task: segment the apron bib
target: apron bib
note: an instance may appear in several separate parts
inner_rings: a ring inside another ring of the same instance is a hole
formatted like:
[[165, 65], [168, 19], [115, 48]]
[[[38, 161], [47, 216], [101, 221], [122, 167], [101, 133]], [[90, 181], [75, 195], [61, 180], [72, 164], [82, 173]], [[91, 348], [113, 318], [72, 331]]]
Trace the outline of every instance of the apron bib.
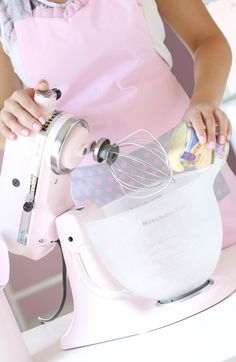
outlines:
[[33, 17], [18, 20], [15, 25], [17, 39], [28, 86], [33, 88], [40, 78], [48, 79], [50, 87], [58, 87], [62, 92], [62, 98], [57, 107], [87, 120], [89, 124], [92, 137], [109, 137], [112, 141], [117, 141], [139, 128], [145, 127], [152, 133], [157, 136], [161, 135], [177, 125], [188, 105], [188, 98], [171, 72], [169, 67], [155, 51], [149, 31], [143, 15], [136, 0], [83, 0], [72, 3], [65, 8], [35, 8]]
[[[92, 138], [108, 137], [113, 143], [118, 141], [139, 128], [145, 128], [158, 138], [162, 135], [162, 143], [164, 147], [168, 146], [170, 131], [180, 122], [189, 103], [189, 99], [168, 66], [155, 50], [152, 41], [146, 22], [136, 0], [77, 0], [64, 8], [59, 7], [51, 8], [37, 7], [33, 12], [33, 16], [18, 20], [14, 23], [19, 50], [25, 74], [26, 86], [34, 87], [41, 78], [47, 79], [51, 87], [58, 87], [62, 92], [62, 97], [58, 104], [58, 109], [74, 114], [88, 121]], [[224, 226], [224, 244], [229, 245], [236, 241], [236, 229], [232, 218], [236, 213], [235, 201], [236, 197], [235, 181], [227, 165], [223, 170], [230, 187], [225, 182], [223, 176], [217, 177], [221, 185], [215, 185], [215, 190], [220, 196], [220, 205], [222, 213]], [[85, 158], [82, 165], [89, 165], [90, 160]], [[77, 170], [87, 169], [80, 166]]]

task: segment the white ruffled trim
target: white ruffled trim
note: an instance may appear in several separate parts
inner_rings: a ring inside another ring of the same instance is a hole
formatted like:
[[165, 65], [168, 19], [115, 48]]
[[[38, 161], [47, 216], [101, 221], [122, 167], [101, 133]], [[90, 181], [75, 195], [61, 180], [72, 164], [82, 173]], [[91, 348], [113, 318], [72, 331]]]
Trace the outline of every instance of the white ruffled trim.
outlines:
[[70, 3], [74, 1], [75, 0], [68, 0], [63, 3], [56, 3], [51, 1], [45, 0], [37, 0], [37, 2], [47, 6], [50, 7], [64, 7], [68, 5]]

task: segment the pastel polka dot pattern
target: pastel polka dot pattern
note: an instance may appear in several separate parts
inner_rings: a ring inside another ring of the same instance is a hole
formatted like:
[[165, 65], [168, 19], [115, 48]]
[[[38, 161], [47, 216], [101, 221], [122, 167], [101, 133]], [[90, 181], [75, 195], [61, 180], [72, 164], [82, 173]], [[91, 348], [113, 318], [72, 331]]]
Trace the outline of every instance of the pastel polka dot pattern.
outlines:
[[[83, 167], [75, 169], [71, 174], [72, 193], [72, 197], [74, 201], [76, 206], [83, 204], [87, 199], [94, 202], [98, 205], [101, 206], [112, 201], [112, 200], [122, 196], [123, 194], [117, 182], [111, 176], [109, 169], [106, 165], [100, 164], [92, 166]], [[81, 192], [78, 195], [78, 189]]]
[[[117, 182], [111, 175], [108, 167], [104, 164], [95, 164], [94, 166], [78, 167], [71, 174], [71, 183], [72, 197], [74, 200], [76, 206], [83, 204], [83, 203], [88, 200], [95, 202], [98, 206], [102, 206], [124, 195], [119, 184]], [[221, 172], [219, 173], [214, 184], [214, 190], [218, 201], [220, 201], [230, 193], [230, 190]], [[157, 168], [161, 166], [161, 162], [149, 153], [144, 152], [141, 150], [134, 152], [135, 155], [140, 157], [146, 161], [154, 164]], [[159, 138], [160, 142], [167, 151], [168, 148], [172, 132], [172, 130]], [[130, 165], [128, 162], [122, 161], [121, 164], [126, 171], [131, 171], [134, 175], [133, 164]], [[146, 168], [145, 164], [144, 166], [140, 167], [140, 172], [136, 171], [137, 175], [139, 178], [140, 183], [143, 182], [142, 174], [142, 170]], [[128, 181], [131, 186], [134, 182], [123, 174], [122, 179]]]
[[230, 190], [224, 178], [222, 173], [220, 172], [216, 178], [215, 182], [214, 183], [214, 190], [217, 200], [220, 201], [226, 197], [230, 192]]

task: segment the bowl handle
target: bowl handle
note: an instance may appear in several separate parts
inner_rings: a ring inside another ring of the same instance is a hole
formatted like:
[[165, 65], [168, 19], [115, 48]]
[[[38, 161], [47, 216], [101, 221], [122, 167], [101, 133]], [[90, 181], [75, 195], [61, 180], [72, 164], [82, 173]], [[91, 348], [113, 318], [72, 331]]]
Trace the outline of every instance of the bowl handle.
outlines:
[[124, 289], [113, 289], [105, 288], [101, 286], [96, 282], [95, 282], [89, 274], [87, 270], [83, 259], [81, 253], [72, 251], [71, 254], [74, 266], [83, 283], [88, 289], [91, 292], [95, 294], [100, 297], [112, 299], [123, 299], [129, 297], [131, 297], [131, 293], [128, 290]]

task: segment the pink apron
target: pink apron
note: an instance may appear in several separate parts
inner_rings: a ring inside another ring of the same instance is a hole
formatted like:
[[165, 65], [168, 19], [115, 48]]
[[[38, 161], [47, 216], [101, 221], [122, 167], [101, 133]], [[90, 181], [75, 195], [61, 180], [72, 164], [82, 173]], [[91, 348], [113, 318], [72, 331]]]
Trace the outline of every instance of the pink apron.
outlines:
[[[139, 128], [145, 128], [154, 135], [158, 137], [170, 131], [180, 122], [189, 102], [188, 98], [167, 65], [154, 49], [146, 22], [136, 0], [78, 0], [64, 8], [36, 8], [33, 13], [33, 17], [28, 17], [15, 22], [15, 29], [27, 81], [27, 86], [34, 87], [41, 78], [47, 79], [51, 87], [56, 87], [61, 89], [63, 95], [58, 108], [77, 115], [87, 120], [89, 124], [92, 137], [97, 138], [106, 136], [114, 142], [119, 140]], [[234, 238], [225, 228], [225, 245], [236, 241], [236, 228], [227, 215], [223, 215], [228, 227], [234, 228]], [[220, 202], [227, 206], [227, 200], [231, 201], [231, 193]], [[227, 167], [228, 177], [232, 177]]]

